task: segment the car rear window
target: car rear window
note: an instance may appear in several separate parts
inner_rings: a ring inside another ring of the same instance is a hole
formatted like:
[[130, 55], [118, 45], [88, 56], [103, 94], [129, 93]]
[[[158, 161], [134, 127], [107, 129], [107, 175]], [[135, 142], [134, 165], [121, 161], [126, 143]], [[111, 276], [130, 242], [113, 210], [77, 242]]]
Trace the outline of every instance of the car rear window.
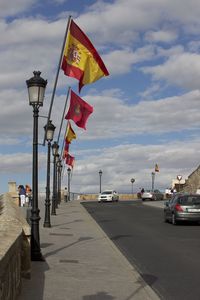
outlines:
[[101, 193], [104, 195], [107, 195], [112, 194], [112, 191], [106, 191]]
[[194, 195], [192, 196], [183, 196], [179, 198], [178, 203], [182, 205], [194, 205], [199, 204], [200, 206], [200, 195], [198, 196], [199, 195], [195, 196]]

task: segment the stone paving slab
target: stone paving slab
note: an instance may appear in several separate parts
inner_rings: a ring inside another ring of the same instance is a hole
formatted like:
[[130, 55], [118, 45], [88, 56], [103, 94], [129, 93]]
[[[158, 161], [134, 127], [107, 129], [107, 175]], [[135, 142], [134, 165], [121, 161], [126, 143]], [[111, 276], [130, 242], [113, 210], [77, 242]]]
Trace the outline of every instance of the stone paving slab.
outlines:
[[40, 239], [42, 253], [45, 258], [45, 262], [32, 262], [32, 272], [30, 280], [23, 279], [22, 288], [22, 292], [18, 300], [115, 300], [155, 300], [159, 299], [155, 292], [145, 283], [136, 270], [121, 253], [114, 244], [106, 235], [81, 204], [79, 200], [68, 203], [60, 203], [56, 216], [51, 216], [52, 228], [43, 228], [43, 216], [44, 214], [43, 203], [41, 203]]

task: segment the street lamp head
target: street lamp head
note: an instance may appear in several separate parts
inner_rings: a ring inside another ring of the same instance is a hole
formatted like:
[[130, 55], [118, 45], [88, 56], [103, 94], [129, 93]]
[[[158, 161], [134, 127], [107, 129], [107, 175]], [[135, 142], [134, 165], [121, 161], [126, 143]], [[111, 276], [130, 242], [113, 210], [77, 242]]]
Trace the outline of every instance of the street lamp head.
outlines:
[[55, 140], [52, 146], [52, 152], [53, 156], [56, 156], [58, 152], [59, 146]]
[[102, 172], [103, 174], [102, 170], [99, 170], [99, 175], [102, 176]]
[[41, 72], [39, 71], [35, 71], [33, 72], [34, 76], [28, 80], [26, 80], [27, 88], [28, 88], [29, 100], [29, 104], [33, 106], [43, 106], [44, 97], [45, 93], [45, 89], [47, 84], [47, 80], [45, 80], [41, 77], [40, 76]]
[[131, 180], [131, 183], [134, 183], [135, 181], [135, 179], [133, 177]]
[[46, 141], [52, 142], [51, 141], [53, 140], [54, 132], [56, 127], [53, 125], [51, 120], [49, 120], [47, 124], [44, 126], [44, 131], [45, 129], [46, 137], [45, 135]]

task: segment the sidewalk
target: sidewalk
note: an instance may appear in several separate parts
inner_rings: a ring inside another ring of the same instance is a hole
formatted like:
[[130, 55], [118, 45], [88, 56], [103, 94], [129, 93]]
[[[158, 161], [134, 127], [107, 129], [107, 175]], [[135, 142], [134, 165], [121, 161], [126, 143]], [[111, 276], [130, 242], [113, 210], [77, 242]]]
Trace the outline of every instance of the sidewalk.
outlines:
[[87, 212], [79, 201], [73, 201], [69, 203], [60, 203], [56, 216], [51, 216], [51, 228], [43, 228], [44, 201], [43, 201], [40, 214], [41, 218], [40, 223], [40, 240], [42, 253], [45, 258], [45, 262], [32, 262], [32, 268], [31, 279], [24, 279], [22, 283], [22, 291], [18, 300], [115, 300], [156, 300], [160, 298], [154, 292], [143, 280], [127, 260], [116, 247], [107, 237], [103, 231]]

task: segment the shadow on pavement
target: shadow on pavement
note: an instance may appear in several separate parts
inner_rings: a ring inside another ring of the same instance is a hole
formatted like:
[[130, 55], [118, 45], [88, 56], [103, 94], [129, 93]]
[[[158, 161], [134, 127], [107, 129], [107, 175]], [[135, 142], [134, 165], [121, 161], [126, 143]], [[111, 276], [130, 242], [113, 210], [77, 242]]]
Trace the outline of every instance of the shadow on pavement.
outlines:
[[45, 279], [45, 272], [50, 269], [49, 268], [48, 264], [44, 261], [44, 262], [37, 261], [39, 262], [32, 262], [31, 265], [31, 278], [29, 279], [23, 279], [22, 282], [22, 286], [21, 293], [18, 297], [17, 300], [43, 300], [44, 289]]

